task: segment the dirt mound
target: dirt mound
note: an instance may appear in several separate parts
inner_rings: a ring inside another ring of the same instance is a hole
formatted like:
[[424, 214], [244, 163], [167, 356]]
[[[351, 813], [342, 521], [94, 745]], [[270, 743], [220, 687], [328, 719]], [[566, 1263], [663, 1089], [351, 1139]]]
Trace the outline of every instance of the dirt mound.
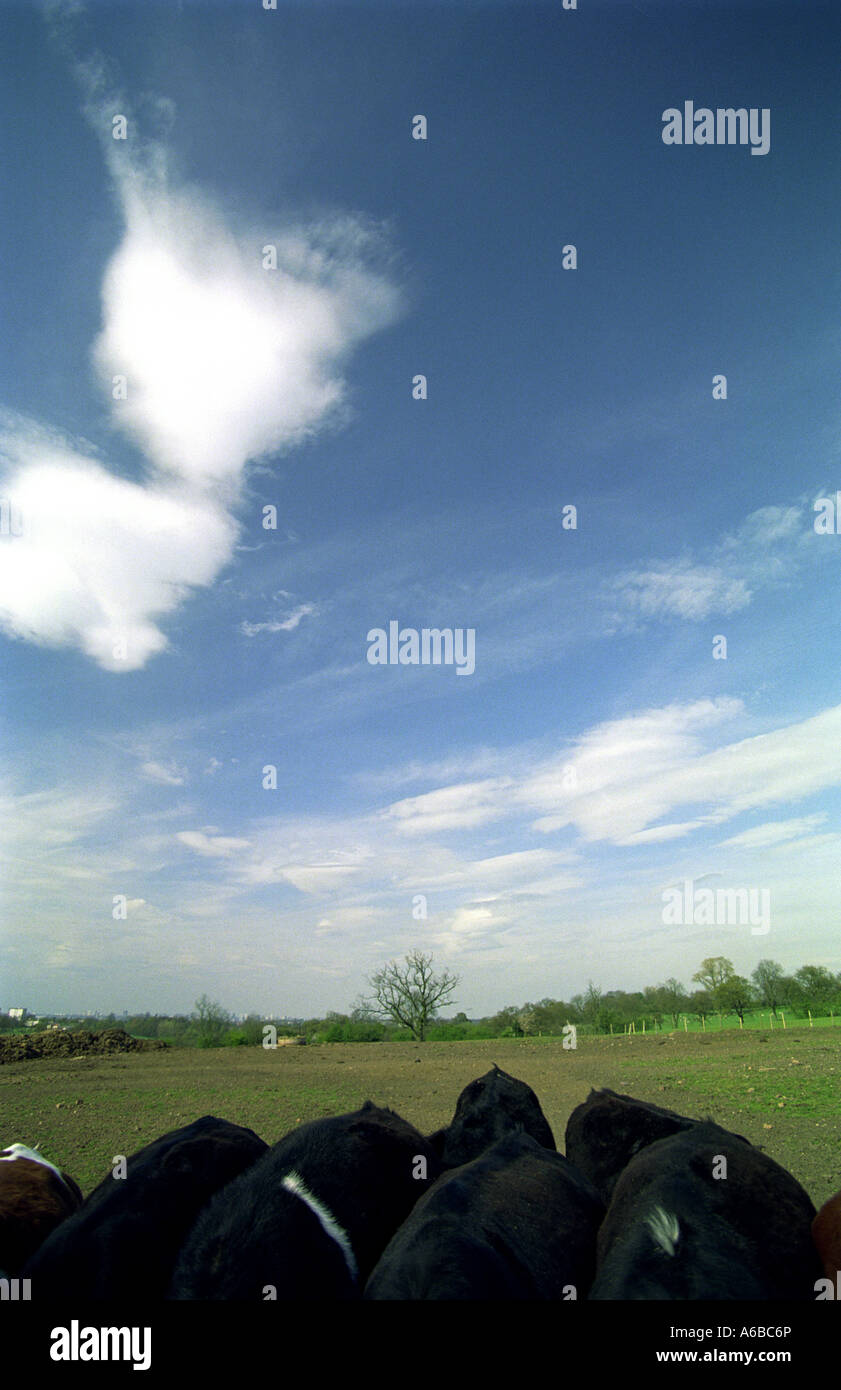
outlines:
[[168, 1046], [164, 1041], [136, 1039], [120, 1028], [110, 1028], [97, 1032], [84, 1030], [73, 1033], [57, 1029], [31, 1035], [10, 1035], [0, 1038], [0, 1065], [35, 1058], [52, 1058], [159, 1050]]

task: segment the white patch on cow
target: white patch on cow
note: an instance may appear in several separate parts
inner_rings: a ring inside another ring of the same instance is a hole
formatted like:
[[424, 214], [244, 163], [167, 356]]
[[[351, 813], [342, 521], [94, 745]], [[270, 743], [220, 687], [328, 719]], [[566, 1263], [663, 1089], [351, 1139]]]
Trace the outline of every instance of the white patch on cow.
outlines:
[[678, 1221], [675, 1215], [668, 1212], [660, 1206], [656, 1206], [646, 1220], [655, 1242], [667, 1255], [674, 1256], [676, 1244], [680, 1235], [680, 1229]]
[[334, 1240], [341, 1248], [350, 1273], [355, 1282], [358, 1278], [358, 1268], [352, 1247], [347, 1234], [323, 1203], [309, 1191], [299, 1174], [294, 1171], [283, 1177], [281, 1184], [286, 1190], [297, 1196], [309, 1207], [320, 1222], [326, 1234]]
[[51, 1170], [67, 1190], [71, 1191], [60, 1170], [37, 1151], [15, 1142], [0, 1153], [0, 1161], [13, 1161], [19, 1159], [27, 1159]]

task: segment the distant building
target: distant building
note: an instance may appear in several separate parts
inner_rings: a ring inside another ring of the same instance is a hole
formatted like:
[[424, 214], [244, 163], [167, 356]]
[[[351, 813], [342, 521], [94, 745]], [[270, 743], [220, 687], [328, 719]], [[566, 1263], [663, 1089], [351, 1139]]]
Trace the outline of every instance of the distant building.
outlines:
[[27, 1013], [27, 1008], [9, 1008], [8, 1012], [8, 1016], [13, 1019], [23, 1021]]

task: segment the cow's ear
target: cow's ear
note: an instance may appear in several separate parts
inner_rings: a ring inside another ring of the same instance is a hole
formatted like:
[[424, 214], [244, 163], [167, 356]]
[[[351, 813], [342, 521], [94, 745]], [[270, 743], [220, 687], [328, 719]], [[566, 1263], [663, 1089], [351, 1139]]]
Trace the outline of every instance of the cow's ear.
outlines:
[[447, 1135], [448, 1132], [446, 1128], [442, 1128], [427, 1137], [426, 1141], [438, 1158], [442, 1158]]

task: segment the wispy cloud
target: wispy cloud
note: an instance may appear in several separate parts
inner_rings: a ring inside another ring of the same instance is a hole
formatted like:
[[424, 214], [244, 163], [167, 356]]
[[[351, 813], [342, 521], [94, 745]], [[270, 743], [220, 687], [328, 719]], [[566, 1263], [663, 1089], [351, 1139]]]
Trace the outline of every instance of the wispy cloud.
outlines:
[[241, 851], [249, 848], [249, 841], [242, 838], [210, 835], [202, 831], [182, 831], [176, 833], [176, 838], [183, 844], [202, 856], [227, 859]]
[[245, 620], [240, 623], [240, 631], [247, 637], [253, 637], [262, 632], [292, 631], [297, 628], [303, 617], [317, 613], [317, 605], [310, 603], [301, 605], [284, 619], [266, 621], [258, 623], [251, 623]]
[[394, 822], [403, 833], [426, 835], [446, 830], [474, 827], [502, 817], [507, 811], [502, 795], [511, 782], [496, 778], [438, 789], [416, 797], [409, 798], [393, 803], [384, 814]]
[[729, 577], [715, 569], [677, 560], [643, 571], [628, 571], [614, 581], [616, 589], [621, 591], [626, 601], [647, 616], [673, 615], [692, 620], [702, 619], [713, 613], [727, 614], [748, 606], [752, 595], [744, 579]]
[[697, 560], [685, 555], [656, 562], [643, 569], [628, 569], [608, 580], [607, 587], [628, 608], [647, 618], [676, 617], [698, 622], [713, 615], [726, 616], [749, 606], [758, 588], [790, 578], [797, 566], [801, 549], [810, 538], [811, 519], [803, 508], [769, 505], [752, 512], [734, 531], [726, 534], [709, 549], [709, 560]]
[[120, 800], [109, 792], [57, 786], [47, 790], [20, 795], [8, 793], [0, 797], [0, 837], [10, 850], [20, 848], [25, 853], [45, 854], [56, 848], [75, 844], [98, 826], [117, 809]]
[[[748, 810], [799, 799], [829, 787], [841, 785], [841, 705], [802, 721], [758, 736], [710, 747], [716, 728], [745, 714], [741, 700], [721, 698], [651, 709], [598, 725], [572, 742], [559, 757], [533, 761], [526, 771], [478, 782], [460, 783], [393, 803], [383, 814], [405, 834], [430, 836], [443, 831], [476, 827], [523, 815], [531, 817], [531, 828], [549, 835], [568, 827], [577, 831], [583, 841], [607, 841], [617, 845], [642, 845], [686, 838], [699, 828], [714, 826]], [[667, 819], [684, 806], [697, 813], [674, 821]], [[507, 762], [513, 768], [517, 760], [513, 753]]]
[[742, 832], [721, 842], [722, 847], [735, 847], [749, 849], [757, 849], [779, 844], [809, 834], [826, 821], [827, 815], [824, 811], [807, 816], [783, 821], [767, 822], [761, 825]]
[[180, 786], [185, 784], [186, 776], [183, 770], [178, 768], [173, 764], [168, 766], [152, 761], [141, 764], [141, 772], [147, 780], [165, 785]]

